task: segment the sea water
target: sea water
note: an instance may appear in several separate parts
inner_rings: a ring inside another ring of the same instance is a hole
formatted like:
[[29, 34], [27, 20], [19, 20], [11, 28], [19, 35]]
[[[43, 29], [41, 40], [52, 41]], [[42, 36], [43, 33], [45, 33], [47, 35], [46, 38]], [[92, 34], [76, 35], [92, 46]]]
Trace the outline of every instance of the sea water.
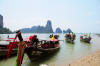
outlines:
[[[65, 41], [60, 41], [60, 45], [61, 45], [59, 50], [56, 52], [54, 53], [56, 54], [52, 54], [45, 57], [43, 57], [35, 61], [33, 61], [31, 62], [28, 57], [26, 53], [24, 56], [24, 58], [22, 66], [58, 66], [71, 63], [72, 62], [84, 56], [86, 56], [98, 50], [100, 50], [100, 37], [96, 36], [98, 35], [92, 34], [91, 35], [92, 39], [90, 44], [86, 43], [80, 41], [80, 35], [82, 34], [76, 34], [76, 39], [74, 43], [75, 44], [66, 43], [65, 39], [64, 35], [65, 37], [65, 34], [58, 34], [59, 36], [59, 40], [63, 40]], [[0, 66], [14, 66], [16, 61], [16, 56], [9, 58], [8, 61], [5, 61], [5, 59], [1, 60], [0, 61]], [[38, 36], [39, 40], [47, 40], [49, 39], [49, 35], [51, 34], [35, 34]], [[0, 38], [1, 36], [3, 40], [4, 38], [4, 40], [8, 38], [6, 37], [9, 35], [10, 39], [11, 38], [15, 37], [15, 34], [5, 34], [0, 34]], [[24, 37], [22, 38], [30, 37], [28, 36], [33, 35], [33, 33], [25, 33], [21, 35]]]

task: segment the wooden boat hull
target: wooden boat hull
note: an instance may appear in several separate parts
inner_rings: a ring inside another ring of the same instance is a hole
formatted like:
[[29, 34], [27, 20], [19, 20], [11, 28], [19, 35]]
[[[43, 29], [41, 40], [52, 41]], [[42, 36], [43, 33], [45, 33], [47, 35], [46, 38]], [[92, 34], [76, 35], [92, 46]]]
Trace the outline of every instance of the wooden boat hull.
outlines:
[[76, 40], [76, 35], [74, 34], [75, 35], [67, 34], [66, 33], [65, 38], [66, 42], [68, 43], [72, 43], [73, 45], [75, 38]]
[[2, 56], [6, 58], [7, 54], [8, 56], [8, 51], [11, 44], [12, 43], [14, 44], [12, 44], [12, 48], [11, 57], [13, 55], [17, 55], [18, 45], [19, 42], [9, 42], [11, 43], [9, 44], [2, 45], [1, 43], [0, 48], [0, 56]]
[[[1, 57], [6, 57], [8, 54], [8, 49], [0, 49], [0, 57], [3, 56]], [[17, 53], [17, 49], [12, 49], [12, 51], [11, 55], [16, 55]]]
[[73, 45], [74, 41], [74, 40], [69, 39], [65, 39], [67, 43], [72, 43]]
[[60, 49], [60, 47], [47, 49], [38, 48], [40, 49], [35, 49], [31, 47], [29, 48], [27, 48], [27, 52], [26, 52], [28, 56], [31, 61], [37, 60], [42, 57], [47, 56], [54, 53]]
[[88, 43], [90, 43], [90, 40], [86, 39], [80, 39], [80, 41]]

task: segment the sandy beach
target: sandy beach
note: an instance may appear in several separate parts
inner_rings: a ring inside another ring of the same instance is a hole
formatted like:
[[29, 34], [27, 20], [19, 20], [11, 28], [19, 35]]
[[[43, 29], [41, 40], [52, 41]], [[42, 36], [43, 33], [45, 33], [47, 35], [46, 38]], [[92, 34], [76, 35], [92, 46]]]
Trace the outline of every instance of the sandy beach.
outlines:
[[80, 60], [75, 61], [68, 65], [71, 66], [100, 66], [100, 51], [96, 51], [96, 52], [88, 56], [87, 56], [80, 58]]

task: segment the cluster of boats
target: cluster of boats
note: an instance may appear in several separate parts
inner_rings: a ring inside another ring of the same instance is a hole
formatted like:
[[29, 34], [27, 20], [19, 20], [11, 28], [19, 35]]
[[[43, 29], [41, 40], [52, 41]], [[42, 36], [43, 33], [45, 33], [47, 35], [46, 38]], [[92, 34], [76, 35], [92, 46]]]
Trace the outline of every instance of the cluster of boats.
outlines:
[[[59, 38], [59, 35], [53, 35], [53, 34], [49, 36], [50, 38], [50, 40], [33, 40], [33, 42], [30, 41], [30, 37], [32, 40], [32, 36], [27, 38], [25, 38], [23, 39], [27, 46], [26, 45], [25, 52], [28, 56], [31, 61], [36, 59], [38, 57], [39, 59], [39, 57], [47, 54], [52, 53], [58, 50], [59, 50], [60, 46], [60, 42], [58, 41], [61, 41], [57, 38]], [[6, 57], [8, 54], [9, 47], [12, 46], [11, 49], [12, 47], [11, 51], [11, 55], [16, 55], [17, 54], [18, 46], [18, 45], [20, 41], [19, 41], [17, 38], [15, 42], [13, 42], [14, 38], [8, 38], [8, 40], [2, 40], [8, 42], [8, 44], [5, 44], [1, 43], [3, 44], [0, 43], [0, 58], [2, 55], [2, 57]], [[69, 33], [65, 35], [65, 40], [69, 43], [74, 43], [75, 38], [76, 40], [76, 36], [73, 32], [72, 34]], [[80, 40], [84, 42], [90, 43], [91, 37], [90, 36], [88, 37], [84, 36], [80, 36]], [[37, 36], [36, 38], [38, 39]], [[34, 36], [36, 36], [35, 34]], [[3, 41], [0, 41], [1, 42]]]
[[[66, 42], [70, 43], [74, 43], [75, 38], [76, 40], [76, 36], [73, 32], [72, 34], [69, 33], [65, 35], [66, 41]], [[80, 37], [80, 41], [88, 43], [90, 43], [91, 39], [92, 39], [90, 35], [91, 34], [87, 35], [81, 35]]]

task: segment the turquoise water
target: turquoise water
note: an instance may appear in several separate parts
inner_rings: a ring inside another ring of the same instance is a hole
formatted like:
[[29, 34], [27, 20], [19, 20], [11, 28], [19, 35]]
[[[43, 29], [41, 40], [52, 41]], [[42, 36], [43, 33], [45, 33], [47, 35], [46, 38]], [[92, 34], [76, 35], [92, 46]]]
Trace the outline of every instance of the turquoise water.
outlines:
[[[52, 54], [48, 56], [41, 58], [39, 60], [31, 62], [27, 56], [26, 54], [25, 54], [22, 66], [42, 66], [40, 65], [45, 64], [51, 66], [55, 66], [53, 65], [58, 66], [60, 66], [66, 63], [66, 64], [69, 63], [70, 63], [82, 57], [90, 54], [98, 50], [100, 50], [100, 37], [96, 36], [98, 35], [93, 34], [91, 35], [92, 37], [91, 44], [86, 43], [82, 42], [80, 42], [79, 38], [80, 34], [77, 34], [76, 41], [75, 39], [75, 44], [66, 43], [64, 36], [66, 35], [63, 34], [59, 34], [60, 38], [59, 36], [59, 40], [63, 40], [65, 41], [60, 41], [61, 46], [59, 50], [60, 51], [58, 51], [54, 54]], [[2, 60], [0, 60], [0, 66], [14, 66], [16, 60], [16, 56], [9, 58], [8, 61]], [[49, 39], [49, 34], [37, 34], [37, 36], [38, 36], [40, 40], [45, 39]], [[1, 34], [3, 35], [0, 35], [3, 39], [7, 39], [5, 38], [9, 35], [5, 34]], [[28, 36], [32, 35], [32, 32], [31, 34], [23, 34], [23, 37], [30, 37]], [[8, 36], [13, 37], [15, 36], [15, 34], [11, 34]]]

